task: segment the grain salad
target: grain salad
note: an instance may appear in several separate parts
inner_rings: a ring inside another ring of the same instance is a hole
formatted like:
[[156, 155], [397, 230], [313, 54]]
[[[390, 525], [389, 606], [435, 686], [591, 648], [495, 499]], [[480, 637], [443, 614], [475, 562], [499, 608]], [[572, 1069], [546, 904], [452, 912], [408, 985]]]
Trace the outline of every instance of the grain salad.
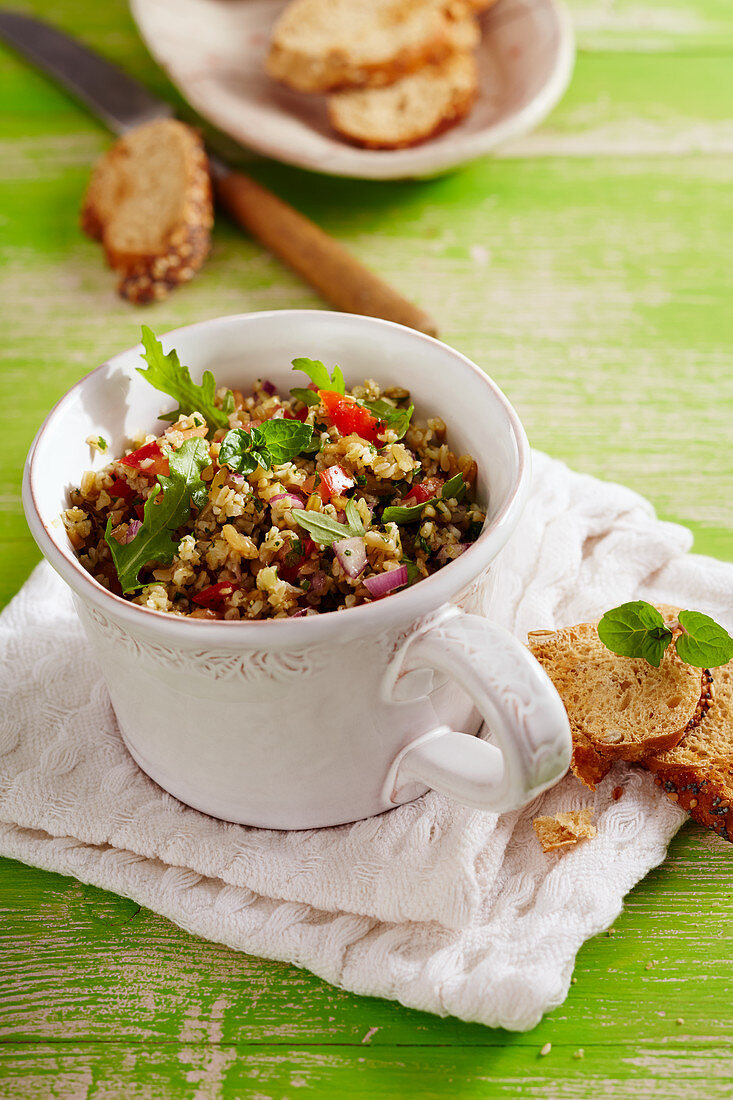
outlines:
[[[197, 386], [173, 350], [166, 355], [150, 330], [143, 327], [143, 377], [179, 403], [177, 409], [160, 417], [170, 424], [159, 434], [142, 435], [101, 470], [85, 472], [61, 517], [80, 563], [102, 586], [144, 608], [202, 619], [251, 620], [309, 615], [367, 604], [423, 579], [458, 557], [481, 532], [486, 511], [473, 500], [478, 467], [470, 455], [456, 455], [450, 448], [443, 419], [436, 415], [423, 424], [414, 421], [409, 392], [397, 385], [382, 389], [370, 379], [347, 390], [341, 369], [305, 358], [292, 361], [301, 378], [286, 396], [267, 380], [257, 380], [249, 393], [218, 387], [210, 371]], [[101, 435], [86, 440], [95, 452], [106, 453], [109, 445]]]

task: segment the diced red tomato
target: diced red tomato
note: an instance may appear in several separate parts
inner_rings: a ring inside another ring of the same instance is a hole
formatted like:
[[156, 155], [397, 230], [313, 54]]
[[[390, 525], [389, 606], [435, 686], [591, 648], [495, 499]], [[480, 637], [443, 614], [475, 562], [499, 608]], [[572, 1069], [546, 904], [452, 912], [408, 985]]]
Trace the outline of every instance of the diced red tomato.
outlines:
[[355, 485], [355, 481], [340, 465], [335, 465], [307, 478], [303, 484], [303, 491], [307, 494], [318, 493], [325, 504], [329, 503], [333, 496], [342, 495]]
[[140, 503], [135, 505], [134, 506], [134, 510], [139, 520], [143, 521], [144, 517], [144, 504]]
[[292, 542], [282, 547], [278, 555], [278, 576], [289, 583], [293, 583], [297, 578], [300, 568], [310, 555], [315, 546], [314, 542], [309, 536], [299, 540], [299, 545]]
[[369, 410], [357, 404], [354, 398], [345, 396], [332, 391], [319, 390], [318, 393], [327, 410], [328, 415], [341, 435], [356, 434], [368, 442], [375, 442], [382, 427], [382, 422], [372, 415]]
[[226, 600], [239, 586], [232, 582], [224, 581], [213, 585], [206, 588], [192, 597], [194, 603], [202, 607], [218, 610], [223, 606]]
[[298, 420], [304, 423], [307, 418], [309, 409], [305, 407], [297, 413], [287, 409], [283, 411], [283, 419]]
[[336, 496], [341, 496], [355, 485], [355, 480], [339, 465], [334, 465], [319, 472], [320, 480], [317, 491], [326, 503]]
[[112, 498], [120, 498], [127, 502], [131, 501], [136, 495], [135, 491], [123, 478], [115, 478], [108, 492]]
[[168, 459], [162, 452], [158, 442], [154, 441], [146, 444], [119, 460], [122, 464], [135, 469], [152, 480], [159, 475], [168, 476], [170, 472]]
[[404, 499], [404, 503], [421, 504], [439, 495], [443, 485], [442, 479], [435, 477], [431, 477], [413, 486]]

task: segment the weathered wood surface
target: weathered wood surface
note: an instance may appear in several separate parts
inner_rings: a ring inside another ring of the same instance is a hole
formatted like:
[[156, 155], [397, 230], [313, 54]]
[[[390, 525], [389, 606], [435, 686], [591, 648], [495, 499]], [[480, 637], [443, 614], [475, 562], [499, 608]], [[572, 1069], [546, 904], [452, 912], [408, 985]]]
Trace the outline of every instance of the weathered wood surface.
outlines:
[[[502, 153], [439, 180], [380, 184], [327, 179], [265, 162], [249, 165], [257, 177], [302, 209], [437, 317], [445, 338], [481, 363], [516, 403], [533, 442], [581, 469], [630, 484], [651, 498], [662, 515], [693, 527], [699, 550], [733, 559], [731, 414], [733, 403], [730, 231], [733, 224], [733, 9], [727, 0], [574, 0], [580, 50], [574, 82], [564, 101], [542, 128]], [[528, 1035], [510, 1035], [343, 993], [292, 967], [255, 960], [195, 939], [153, 914], [81, 884], [4, 860], [0, 885], [0, 1095], [11, 1097], [236, 1097], [355, 1096], [618, 1098], [733, 1095], [733, 861], [730, 847], [689, 825], [673, 843], [668, 860], [632, 893], [615, 931], [583, 946], [569, 1000]], [[164, 303], [144, 312], [117, 300], [97, 248], [76, 229], [76, 213], [90, 162], [109, 140], [103, 130], [40, 76], [0, 48], [0, 402], [0, 605], [15, 592], [38, 557], [22, 517], [18, 496], [23, 456], [44, 413], [70, 384], [108, 355], [135, 342], [143, 318], [160, 331], [216, 314], [262, 308], [320, 305], [313, 293], [222, 218], [216, 228], [214, 253], [202, 277]], [[122, 0], [65, 0], [63, 6], [37, 0], [18, 4], [74, 31], [162, 93], [173, 94], [138, 39]]]

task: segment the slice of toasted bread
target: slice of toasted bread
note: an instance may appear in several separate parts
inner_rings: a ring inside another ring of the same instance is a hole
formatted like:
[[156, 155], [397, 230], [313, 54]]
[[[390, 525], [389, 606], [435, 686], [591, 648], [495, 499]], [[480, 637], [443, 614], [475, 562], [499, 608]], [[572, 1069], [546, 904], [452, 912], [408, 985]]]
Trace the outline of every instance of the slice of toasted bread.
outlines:
[[713, 670], [706, 688], [710, 706], [701, 721], [672, 749], [645, 759], [642, 764], [655, 774], [657, 781], [669, 796], [690, 813], [693, 818], [729, 841], [733, 841], [733, 662]]
[[474, 54], [462, 52], [453, 54], [439, 63], [428, 65], [387, 87], [362, 89], [340, 92], [328, 98], [328, 111], [331, 124], [341, 135], [362, 146], [378, 149], [395, 149], [416, 144], [434, 136], [460, 121], [468, 112], [477, 94], [478, 76]]
[[594, 811], [591, 807], [574, 811], [560, 812], [552, 816], [541, 816], [533, 819], [533, 827], [544, 853], [577, 844], [581, 840], [594, 838], [597, 834], [597, 829], [591, 822]]
[[480, 32], [466, 0], [292, 0], [275, 25], [266, 65], [269, 75], [299, 91], [321, 93], [345, 88], [388, 85], [425, 65], [439, 61], [457, 50], [469, 51], [478, 44]]
[[190, 279], [203, 263], [209, 251], [213, 211], [208, 162], [202, 141], [197, 132], [185, 124], [171, 119], [161, 119], [138, 127], [119, 139], [95, 166], [82, 206], [81, 223], [84, 232], [102, 242], [109, 265], [120, 273], [119, 292], [132, 301], [142, 302], [163, 298], [173, 287]]
[[[591, 788], [604, 776], [615, 759], [633, 761], [674, 748], [692, 726], [699, 722], [708, 704], [705, 696], [708, 674], [681, 661], [673, 646], [668, 647], [658, 669], [641, 659], [621, 657], [611, 652], [600, 642], [596, 623], [585, 623], [556, 632], [533, 632], [529, 638], [530, 649], [553, 681], [567, 709], [573, 737], [573, 772]], [[677, 610], [664, 608], [668, 615], [674, 616]]]

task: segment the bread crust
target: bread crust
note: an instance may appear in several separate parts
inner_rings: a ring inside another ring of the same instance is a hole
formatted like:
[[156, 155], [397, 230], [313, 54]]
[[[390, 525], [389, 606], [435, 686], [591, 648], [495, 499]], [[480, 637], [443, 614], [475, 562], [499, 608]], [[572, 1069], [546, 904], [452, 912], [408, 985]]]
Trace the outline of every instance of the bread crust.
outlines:
[[[382, 41], [371, 49], [367, 48], [359, 32], [360, 23], [354, 20], [353, 37], [347, 32], [329, 39], [327, 34], [314, 32], [308, 25], [309, 17], [324, 8], [325, 0], [295, 0], [285, 10], [273, 29], [272, 42], [266, 62], [266, 70], [270, 76], [299, 92], [326, 93], [343, 89], [388, 86], [427, 65], [438, 63], [456, 51], [473, 49], [479, 44], [480, 32], [473, 14], [475, 8], [464, 0], [382, 0], [373, 10], [373, 23], [384, 23]], [[408, 26], [411, 32], [400, 37], [398, 32]]]
[[[206, 259], [210, 246], [210, 235], [213, 222], [213, 203], [208, 161], [201, 136], [192, 128], [176, 120], [162, 119], [142, 126], [121, 137], [95, 166], [81, 209], [80, 222], [84, 232], [102, 243], [109, 266], [119, 273], [119, 294], [137, 304], [163, 299], [175, 287], [190, 280]], [[135, 149], [143, 134], [146, 141], [177, 142], [184, 164], [180, 207], [174, 222], [162, 236], [155, 249], [121, 247], [112, 229], [122, 202], [134, 203], [138, 182], [134, 177]]]
[[654, 774], [656, 782], [670, 798], [681, 806], [698, 822], [728, 841], [733, 841], [733, 724], [731, 720], [731, 705], [733, 701], [733, 662], [709, 674], [706, 687], [707, 709], [700, 722], [690, 730], [673, 750], [644, 759], [643, 765]]

